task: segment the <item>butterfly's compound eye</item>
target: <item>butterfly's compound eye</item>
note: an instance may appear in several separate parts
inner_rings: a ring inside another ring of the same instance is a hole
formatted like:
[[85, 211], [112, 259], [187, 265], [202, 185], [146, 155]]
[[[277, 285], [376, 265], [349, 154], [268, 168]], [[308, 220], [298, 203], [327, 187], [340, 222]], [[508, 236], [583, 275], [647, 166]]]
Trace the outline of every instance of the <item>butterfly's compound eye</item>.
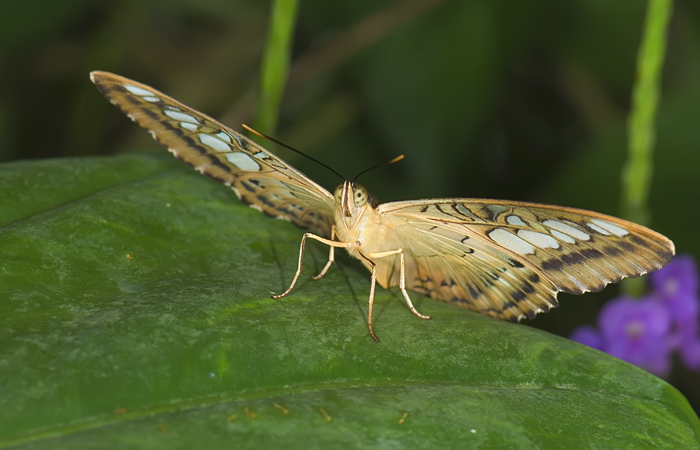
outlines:
[[356, 185], [354, 193], [354, 201], [355, 207], [361, 207], [367, 204], [369, 195], [366, 189], [362, 186]]
[[343, 184], [340, 184], [336, 189], [334, 193], [334, 197], [336, 204], [340, 204], [341, 202], [341, 196], [342, 192]]

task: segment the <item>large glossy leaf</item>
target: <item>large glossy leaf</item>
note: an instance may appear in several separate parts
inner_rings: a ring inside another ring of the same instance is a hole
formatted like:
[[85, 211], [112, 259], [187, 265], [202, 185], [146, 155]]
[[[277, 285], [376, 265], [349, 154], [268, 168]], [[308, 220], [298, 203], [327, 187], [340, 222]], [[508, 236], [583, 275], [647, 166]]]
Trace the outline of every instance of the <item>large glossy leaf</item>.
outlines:
[[231, 191], [169, 159], [137, 156], [17, 163], [0, 167], [0, 251], [0, 445], [27, 448], [303, 448], [327, 446], [390, 447], [698, 448], [699, 420], [682, 395], [664, 381], [599, 352], [525, 326], [502, 322], [412, 294], [419, 310], [434, 317], [422, 322], [408, 311], [397, 291], [378, 291], [375, 329], [383, 342], [374, 343], [366, 329], [367, 272], [350, 261], [341, 261], [322, 281], [312, 282], [307, 276], [325, 263], [326, 249], [318, 245], [309, 252], [303, 281], [289, 297], [273, 301], [268, 294], [286, 288], [295, 268], [300, 230], [240, 205]]

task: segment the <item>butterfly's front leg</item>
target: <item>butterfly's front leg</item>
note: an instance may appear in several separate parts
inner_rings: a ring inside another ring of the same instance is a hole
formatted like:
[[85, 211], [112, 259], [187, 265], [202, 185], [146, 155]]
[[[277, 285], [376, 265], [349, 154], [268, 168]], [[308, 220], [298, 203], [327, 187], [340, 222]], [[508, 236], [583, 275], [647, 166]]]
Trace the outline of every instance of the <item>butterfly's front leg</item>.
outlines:
[[[293, 290], [302, 272], [303, 259], [305, 252], [305, 247], [307, 238], [311, 238], [330, 246], [331, 248], [331, 259], [333, 255], [332, 249], [335, 247], [347, 248], [351, 246], [351, 243], [334, 241], [316, 235], [312, 233], [305, 233], [302, 238], [300, 248], [297, 271], [288, 289], [284, 293], [270, 296], [274, 299], [278, 299], [286, 296]], [[316, 279], [317, 279], [324, 275], [328, 267], [332, 261], [329, 261], [324, 269]]]

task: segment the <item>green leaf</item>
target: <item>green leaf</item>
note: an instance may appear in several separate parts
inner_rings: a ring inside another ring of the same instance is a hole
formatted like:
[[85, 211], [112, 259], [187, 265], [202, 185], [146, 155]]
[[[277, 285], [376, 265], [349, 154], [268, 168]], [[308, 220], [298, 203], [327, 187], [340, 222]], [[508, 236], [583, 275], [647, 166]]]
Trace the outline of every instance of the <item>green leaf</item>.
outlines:
[[417, 308], [434, 319], [422, 321], [410, 314], [396, 290], [378, 290], [374, 327], [383, 342], [374, 344], [366, 328], [367, 272], [355, 263], [342, 259], [322, 281], [312, 282], [308, 276], [324, 264], [328, 249], [314, 245], [307, 254], [306, 270], [295, 292], [282, 300], [271, 300], [268, 293], [286, 288], [294, 272], [301, 232], [290, 224], [272, 220], [238, 202], [233, 192], [172, 160], [132, 155], [119, 157], [16, 163], [0, 167], [0, 188], [6, 196], [2, 206], [0, 286], [0, 447], [35, 448], [223, 448], [396, 447], [699, 448], [700, 422], [682, 395], [662, 380], [604, 354], [529, 327], [502, 322], [413, 294]]

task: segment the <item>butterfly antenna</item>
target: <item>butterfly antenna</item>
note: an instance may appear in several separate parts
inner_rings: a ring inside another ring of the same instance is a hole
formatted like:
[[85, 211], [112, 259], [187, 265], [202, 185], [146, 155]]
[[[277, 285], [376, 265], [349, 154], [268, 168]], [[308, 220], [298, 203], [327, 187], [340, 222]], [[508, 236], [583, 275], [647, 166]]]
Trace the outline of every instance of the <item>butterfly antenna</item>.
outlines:
[[320, 161], [272, 137], [266, 135], [244, 124], [241, 126], [248, 131], [258, 136], [271, 141], [288, 149], [300, 155], [305, 157], [314, 162], [329, 170], [336, 175], [345, 181], [346, 178], [344, 177], [331, 167]]
[[361, 175], [362, 175], [372, 170], [401, 161], [403, 158], [404, 160], [404, 155], [402, 154], [391, 159], [375, 165], [358, 173], [353, 180], [354, 183]]

